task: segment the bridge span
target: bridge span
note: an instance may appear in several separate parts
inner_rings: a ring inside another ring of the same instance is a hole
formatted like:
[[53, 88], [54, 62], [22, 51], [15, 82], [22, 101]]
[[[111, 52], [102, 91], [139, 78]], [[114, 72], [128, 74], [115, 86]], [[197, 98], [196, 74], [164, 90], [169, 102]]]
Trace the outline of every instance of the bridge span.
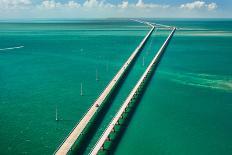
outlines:
[[166, 48], [173, 35], [175, 32], [176, 28], [174, 27], [173, 27], [171, 32], [161, 47], [158, 52], [153, 59], [135, 86], [132, 90], [129, 95], [120, 108], [102, 135], [98, 141], [90, 154], [91, 155], [97, 155], [100, 150], [103, 149], [104, 149], [104, 145], [106, 141], [110, 141], [111, 139], [110, 134], [113, 132], [115, 132], [115, 127], [118, 125], [120, 125], [120, 120], [123, 119], [123, 114], [127, 112], [127, 108], [129, 107], [131, 103], [135, 102], [138, 97], [139, 96], [141, 91], [144, 87], [143, 86], [147, 83], [149, 78], [151, 77], [151, 73], [153, 72], [155, 68], [154, 66], [158, 63]]
[[151, 24], [147, 22], [144, 22], [144, 24], [146, 24], [152, 28], [150, 30], [138, 46], [130, 56], [118, 72], [113, 78], [104, 90], [92, 105], [88, 110], [80, 121], [73, 129], [67, 137], [58, 148], [55, 152], [56, 155], [65, 155], [69, 153], [74, 149], [72, 148], [75, 143], [83, 133], [84, 131], [93, 119], [95, 115], [98, 111], [104, 104], [103, 104], [114, 90], [114, 89], [121, 79], [128, 69], [130, 65], [134, 62], [136, 57], [141, 50], [152, 33], [154, 31], [155, 27]]

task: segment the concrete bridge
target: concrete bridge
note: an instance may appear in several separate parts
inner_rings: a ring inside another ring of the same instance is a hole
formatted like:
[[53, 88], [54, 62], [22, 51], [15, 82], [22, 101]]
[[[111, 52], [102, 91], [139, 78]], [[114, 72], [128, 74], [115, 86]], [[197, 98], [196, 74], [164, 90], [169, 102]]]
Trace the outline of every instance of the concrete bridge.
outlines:
[[172, 37], [175, 32], [176, 28], [173, 28], [172, 31], [163, 44], [156, 55], [155, 55], [153, 59], [133, 89], [118, 111], [116, 115], [115, 115], [110, 123], [99, 140], [98, 141], [90, 154], [91, 155], [97, 155], [100, 150], [103, 149], [104, 151], [104, 145], [106, 141], [110, 141], [111, 139], [110, 134], [113, 132], [115, 132], [115, 126], [120, 125], [120, 119], [123, 119], [123, 114], [127, 112], [127, 108], [129, 107], [131, 103], [135, 101], [140, 94], [141, 90], [151, 76], [151, 72], [156, 68], [154, 66], [158, 63], [161, 57], [164, 52], [164, 50], [167, 46]]
[[152, 28], [150, 30], [128, 59], [106, 87], [104, 90], [92, 105], [84, 115], [82, 119], [80, 121], [74, 128], [67, 137], [58, 148], [55, 153], [57, 155], [64, 155], [69, 153], [74, 149], [72, 148], [75, 143], [83, 133], [84, 131], [93, 119], [96, 114], [103, 105], [104, 107], [104, 104], [103, 104], [114, 90], [114, 89], [121, 79], [128, 69], [130, 65], [134, 62], [136, 57], [139, 53], [143, 47], [154, 30], [155, 28], [153, 25], [147, 22], [143, 22], [143, 24], [145, 24]]

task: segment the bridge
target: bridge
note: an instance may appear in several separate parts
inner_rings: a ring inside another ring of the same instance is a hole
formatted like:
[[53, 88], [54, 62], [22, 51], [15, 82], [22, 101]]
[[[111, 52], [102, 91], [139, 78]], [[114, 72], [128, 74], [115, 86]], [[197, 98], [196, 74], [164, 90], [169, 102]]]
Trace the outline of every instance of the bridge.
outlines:
[[164, 52], [164, 50], [167, 46], [174, 33], [176, 29], [177, 28], [173, 28], [172, 31], [164, 43], [161, 47], [158, 52], [153, 59], [135, 86], [132, 90], [127, 98], [120, 108], [117, 113], [113, 118], [109, 125], [106, 129], [101, 137], [95, 146], [90, 154], [91, 155], [97, 155], [100, 150], [103, 149], [104, 149], [104, 143], [111, 140], [110, 135], [113, 132], [115, 132], [115, 126], [120, 125], [120, 119], [123, 119], [123, 114], [127, 112], [127, 108], [129, 107], [131, 103], [135, 102], [136, 98], [140, 95], [140, 93], [143, 88], [143, 87], [151, 76], [151, 74], [155, 67], [154, 66], [159, 62], [160, 58]]
[[150, 30], [138, 46], [130, 56], [118, 72], [113, 78], [104, 90], [97, 99], [88, 110], [80, 121], [73, 129], [67, 137], [58, 148], [55, 153], [57, 155], [64, 155], [69, 153], [73, 150], [72, 146], [73, 147], [75, 143], [80, 137], [83, 133], [84, 131], [90, 123], [94, 118], [94, 117], [101, 107], [102, 106], [104, 106], [103, 102], [104, 103], [110, 95], [116, 89], [114, 89], [119, 82], [125, 74], [129, 67], [135, 60], [136, 57], [139, 53], [143, 47], [154, 30], [155, 26], [147, 22], [143, 22], [143, 24], [145, 24], [152, 28]]

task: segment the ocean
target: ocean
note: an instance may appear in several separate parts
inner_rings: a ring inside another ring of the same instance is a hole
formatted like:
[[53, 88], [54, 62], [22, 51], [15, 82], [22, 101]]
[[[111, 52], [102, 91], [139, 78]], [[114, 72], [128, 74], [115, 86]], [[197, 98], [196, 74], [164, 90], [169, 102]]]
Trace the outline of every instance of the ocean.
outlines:
[[[102, 20], [38, 20], [18, 22], [20, 21], [0, 21], [0, 111], [0, 146], [1, 154], [52, 154], [76, 124], [134, 50], [149, 30], [149, 27], [130, 20], [106, 19]], [[232, 19], [146, 19], [149, 21], [174, 26], [178, 28], [144, 93], [119, 141], [113, 151], [114, 154], [135, 154], [182, 155], [209, 154], [216, 155], [221, 154], [228, 155], [232, 154], [232, 68]], [[89, 153], [111, 120], [170, 32], [171, 31], [158, 29], [153, 33], [133, 65], [101, 121], [89, 142], [83, 149], [83, 154]], [[81, 83], [83, 87], [83, 96], [80, 95], [80, 87]], [[58, 116], [59, 121], [56, 121], [56, 109]]]

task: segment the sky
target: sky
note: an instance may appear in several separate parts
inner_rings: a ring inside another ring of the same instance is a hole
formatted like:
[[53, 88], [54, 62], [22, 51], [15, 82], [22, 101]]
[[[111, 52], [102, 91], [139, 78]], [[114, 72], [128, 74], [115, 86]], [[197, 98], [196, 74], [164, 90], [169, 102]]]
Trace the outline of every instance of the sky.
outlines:
[[0, 19], [15, 19], [48, 18], [145, 18], [143, 17], [150, 18], [232, 18], [232, 0], [0, 0]]

